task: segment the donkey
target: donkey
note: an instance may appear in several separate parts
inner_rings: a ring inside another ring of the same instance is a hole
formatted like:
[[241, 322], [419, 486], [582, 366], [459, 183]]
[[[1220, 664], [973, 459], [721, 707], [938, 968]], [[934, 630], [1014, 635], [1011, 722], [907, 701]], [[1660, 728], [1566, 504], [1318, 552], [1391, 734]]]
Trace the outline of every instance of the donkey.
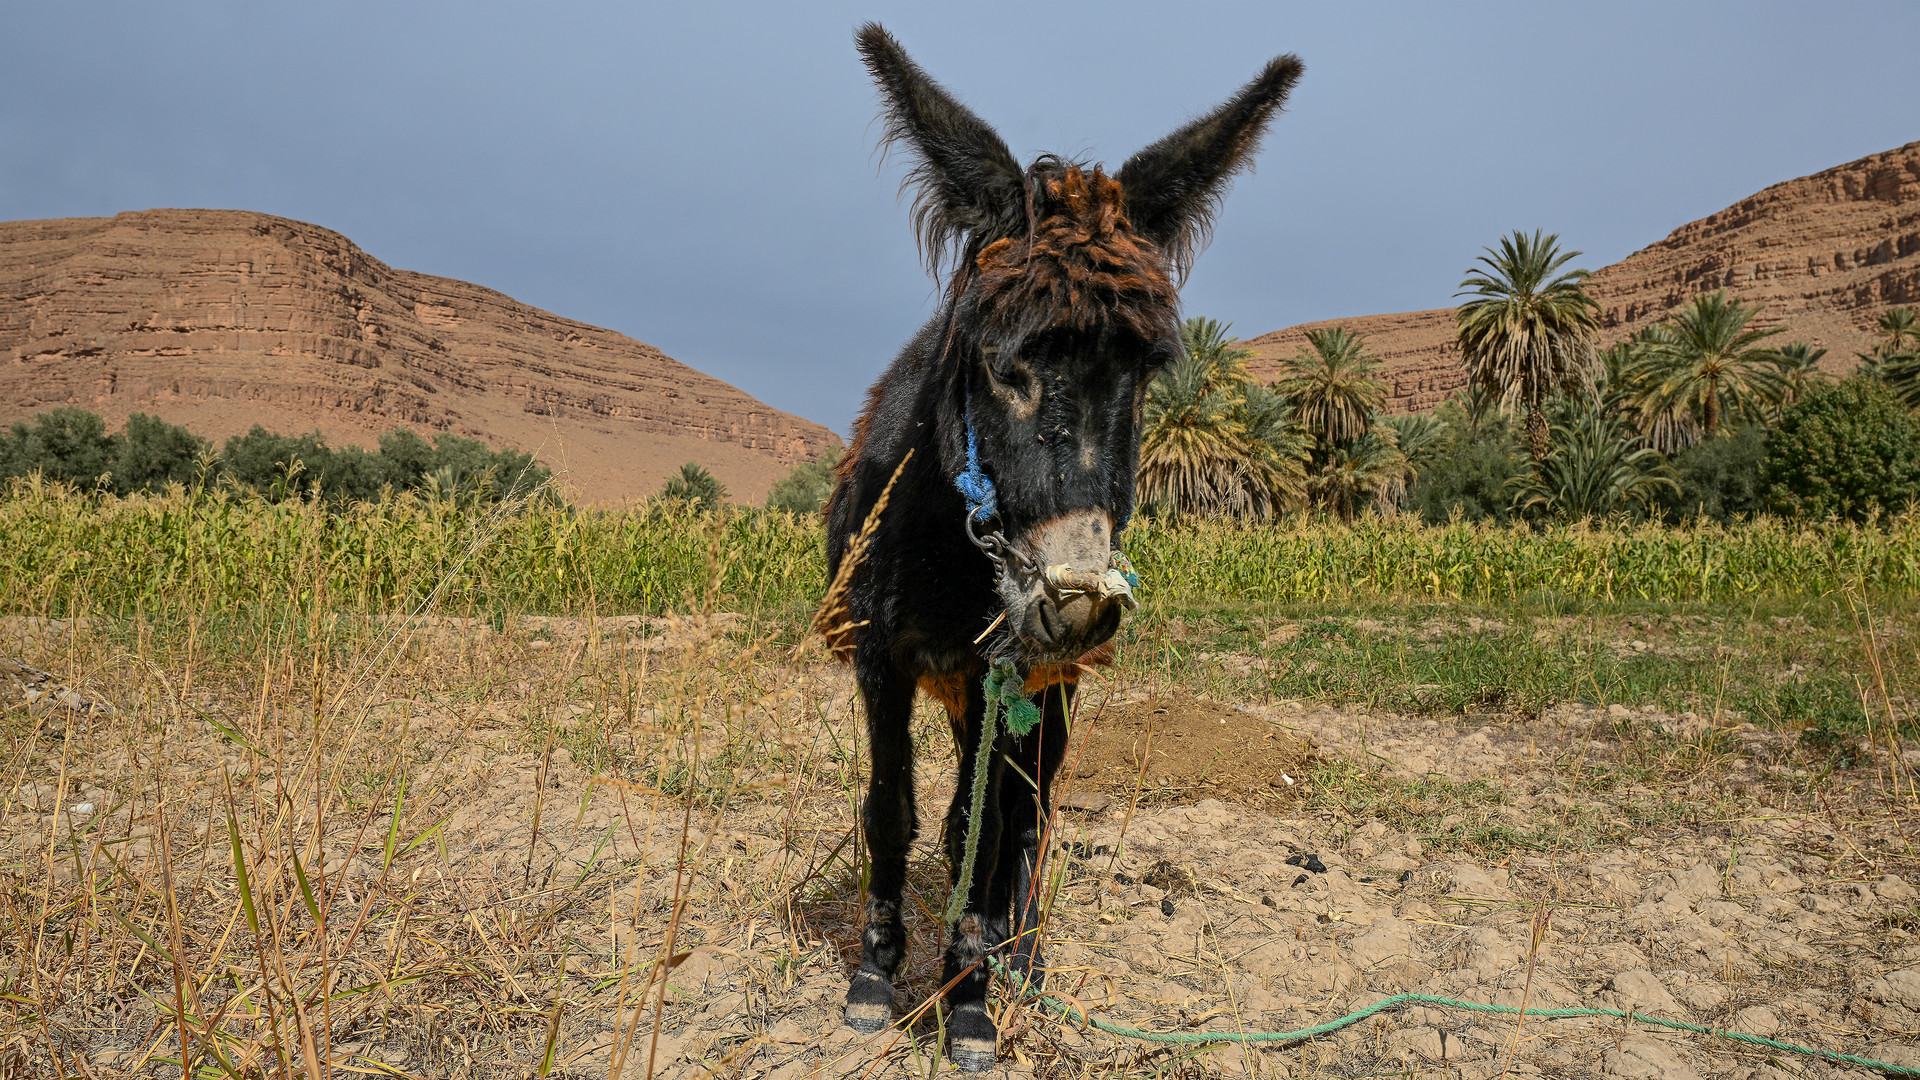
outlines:
[[[1210, 234], [1211, 217], [1304, 69], [1294, 55], [1279, 56], [1223, 105], [1138, 152], [1112, 177], [1101, 167], [1043, 154], [1023, 169], [994, 131], [921, 70], [886, 31], [869, 22], [855, 42], [882, 96], [883, 146], [905, 152], [912, 164], [904, 182], [923, 259], [943, 288], [941, 306], [873, 386], [827, 508], [829, 580], [835, 580], [882, 493], [889, 499], [844, 579], [844, 605], [826, 632], [835, 652], [853, 663], [869, 726], [871, 772], [862, 818], [871, 864], [862, 960], [847, 992], [846, 1023], [869, 1034], [893, 1021], [894, 982], [908, 941], [900, 910], [909, 849], [917, 831], [909, 718], [917, 688], [944, 705], [961, 751], [958, 791], [945, 819], [954, 888], [966, 890], [944, 957], [952, 1060], [971, 1072], [993, 1064], [998, 1033], [986, 1010], [987, 954], [1011, 946], [1006, 964], [1036, 986], [1044, 976], [1038, 933], [1043, 830], [1050, 818], [1050, 785], [1068, 743], [1068, 710], [1079, 674], [1102, 656], [1132, 600], [1118, 546], [1133, 507], [1142, 403], [1149, 381], [1180, 354], [1177, 284]], [[977, 751], [988, 702], [982, 676], [1009, 660], [1041, 715], [1026, 735], [1002, 730], [984, 762]], [[970, 792], [978, 769], [988, 770], [981, 820], [973, 822]], [[976, 873], [958, 882], [969, 830], [977, 836]]]

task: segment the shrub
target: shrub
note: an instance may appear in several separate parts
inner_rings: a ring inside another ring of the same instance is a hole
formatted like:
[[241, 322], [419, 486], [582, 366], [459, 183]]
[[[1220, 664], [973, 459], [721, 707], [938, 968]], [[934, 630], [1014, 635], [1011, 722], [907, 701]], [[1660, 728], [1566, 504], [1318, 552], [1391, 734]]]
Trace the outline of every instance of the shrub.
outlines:
[[78, 407], [64, 407], [37, 415], [32, 423], [16, 423], [7, 434], [0, 435], [0, 478], [19, 477], [35, 474], [84, 488], [94, 486], [102, 477], [111, 473], [124, 441], [120, 436], [107, 434], [102, 417]]
[[318, 431], [299, 436], [287, 436], [255, 425], [245, 434], [228, 438], [219, 456], [221, 470], [233, 483], [271, 498], [315, 497], [334, 504], [377, 499], [385, 482], [385, 469], [358, 447], [329, 448]]
[[1725, 524], [1749, 517], [1762, 508], [1762, 467], [1767, 448], [1767, 429], [1758, 425], [1746, 425], [1728, 434], [1700, 442], [1674, 455], [1671, 461], [1680, 489], [1662, 500], [1663, 513], [1669, 521], [1710, 520]]
[[767, 509], [797, 514], [814, 514], [822, 511], [833, 490], [836, 481], [835, 470], [845, 451], [834, 447], [815, 459], [796, 466], [773, 485], [766, 503]]
[[142, 413], [133, 413], [128, 417], [123, 444], [113, 471], [115, 491], [120, 494], [142, 491], [159, 491], [174, 483], [191, 487], [202, 479], [211, 463], [211, 444], [182, 427]]
[[682, 501], [689, 502], [703, 509], [715, 510], [726, 497], [726, 488], [708, 471], [697, 463], [690, 462], [683, 465], [678, 473], [664, 484], [657, 498], [663, 501]]
[[537, 464], [533, 455], [510, 449], [493, 449], [478, 440], [451, 434], [438, 434], [431, 443], [410, 429], [397, 429], [379, 437], [379, 456], [384, 466], [384, 482], [400, 490], [427, 490], [441, 496], [495, 502], [541, 490], [551, 479], [551, 471]]
[[1605, 410], [1596, 399], [1565, 399], [1555, 407], [1551, 428], [1553, 450], [1532, 469], [1513, 482], [1514, 506], [1523, 513], [1542, 513], [1566, 520], [1624, 515], [1640, 516], [1665, 493], [1678, 493], [1669, 463], [1658, 451], [1642, 444], [1626, 422]]
[[1920, 498], [1920, 426], [1886, 387], [1871, 379], [1854, 378], [1832, 387], [1818, 388], [1784, 411], [1779, 426], [1769, 439], [1763, 470], [1766, 506], [1783, 515], [1817, 518], [1836, 517], [1856, 521], [1899, 511]]
[[1428, 457], [1409, 493], [1409, 504], [1428, 524], [1443, 524], [1457, 514], [1465, 521], [1491, 520], [1505, 522], [1510, 516], [1511, 485], [1528, 470], [1527, 456], [1507, 415], [1489, 410], [1476, 424], [1459, 401], [1449, 401], [1435, 413], [1456, 435], [1447, 448]]

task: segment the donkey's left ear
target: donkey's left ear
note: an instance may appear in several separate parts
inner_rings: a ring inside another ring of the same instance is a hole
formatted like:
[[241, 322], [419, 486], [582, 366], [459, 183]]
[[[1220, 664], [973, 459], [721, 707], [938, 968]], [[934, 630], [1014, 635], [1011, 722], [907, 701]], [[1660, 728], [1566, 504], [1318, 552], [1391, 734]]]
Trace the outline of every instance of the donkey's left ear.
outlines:
[[1231, 177], [1249, 165], [1268, 122], [1281, 107], [1305, 68], [1297, 57], [1288, 53], [1269, 62], [1260, 74], [1221, 106], [1136, 153], [1118, 172], [1129, 218], [1136, 230], [1167, 252], [1183, 275], [1210, 236], [1212, 221]]

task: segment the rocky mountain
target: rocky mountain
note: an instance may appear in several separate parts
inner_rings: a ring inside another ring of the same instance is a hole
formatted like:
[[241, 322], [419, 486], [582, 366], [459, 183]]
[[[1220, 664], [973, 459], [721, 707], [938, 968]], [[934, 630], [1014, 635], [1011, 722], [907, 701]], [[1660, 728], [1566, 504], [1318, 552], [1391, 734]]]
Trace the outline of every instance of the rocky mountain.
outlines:
[[[1887, 306], [1920, 303], [1920, 141], [1805, 177], [1776, 184], [1720, 212], [1678, 228], [1668, 237], [1594, 273], [1588, 289], [1602, 307], [1606, 342], [1625, 337], [1698, 293], [1724, 288], [1741, 301], [1764, 305], [1755, 325], [1789, 327], [1780, 340], [1803, 340], [1829, 350], [1823, 366], [1835, 372], [1846, 372], [1875, 339], [1874, 322]], [[1304, 347], [1306, 330], [1339, 324], [1370, 335], [1369, 346], [1387, 363], [1390, 412], [1431, 409], [1465, 382], [1454, 347], [1452, 308], [1310, 322], [1265, 334], [1248, 342], [1256, 354], [1249, 367], [1262, 380], [1278, 377], [1278, 361]]]
[[388, 267], [339, 234], [313, 225], [252, 212], [160, 209], [95, 218], [0, 223], [0, 424], [65, 404], [88, 408], [118, 427], [130, 412], [148, 412], [216, 440], [258, 424], [290, 434], [320, 430], [332, 444], [372, 446], [378, 434], [404, 425], [426, 434], [449, 432], [536, 453], [577, 499], [612, 502], [649, 495], [685, 461], [700, 461], [727, 485], [734, 500], [757, 501], [786, 469], [841, 443], [828, 428], [775, 409], [632, 338], [545, 312], [478, 285]]

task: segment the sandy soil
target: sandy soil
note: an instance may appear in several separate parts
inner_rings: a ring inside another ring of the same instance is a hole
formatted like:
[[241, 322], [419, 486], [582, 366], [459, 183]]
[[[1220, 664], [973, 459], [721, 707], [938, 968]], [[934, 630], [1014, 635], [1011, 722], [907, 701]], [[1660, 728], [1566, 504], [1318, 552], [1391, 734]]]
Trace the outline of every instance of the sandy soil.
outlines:
[[[1865, 754], [1821, 766], [1790, 735], [1687, 715], [1563, 705], [1537, 717], [1406, 717], [1289, 703], [1259, 705], [1101, 691], [1086, 693], [1056, 830], [1049, 987], [1104, 1019], [1163, 1031], [1280, 1031], [1322, 1022], [1401, 990], [1527, 1007], [1596, 1005], [1709, 1024], [1920, 1067], [1920, 855], [1912, 845], [1920, 804], [1899, 761]], [[916, 849], [909, 922], [916, 937], [898, 999], [909, 1030], [862, 1038], [839, 1024], [841, 1001], [858, 953], [860, 896], [848, 777], [827, 765], [695, 799], [589, 773], [563, 748], [529, 751], [524, 722], [508, 711], [443, 702], [409, 704], [408, 752], [448, 810], [434, 841], [383, 859], [384, 817], [339, 843], [323, 871], [350, 908], [377, 893], [403, 908], [379, 949], [441, 949], [447, 992], [484, 981], [520, 1004], [488, 1016], [535, 1042], [553, 1025], [556, 1076], [605, 1076], [618, 1056], [630, 1077], [928, 1075], [939, 1036], [931, 1011], [945, 870], [931, 827]], [[1867, 1076], [1866, 1072], [1611, 1020], [1533, 1021], [1424, 1008], [1391, 1012], [1309, 1044], [1170, 1052], [1078, 1028], [1032, 1005], [1005, 1010], [1001, 1071], [1008, 1076], [1161, 1075], [1748, 1078]], [[524, 1075], [528, 1062], [478, 1059], [478, 1032], [428, 997], [418, 1004], [340, 1008], [332, 1051], [358, 1075]], [[77, 817], [56, 800], [118, 814], [115, 771], [144, 767], [133, 751], [11, 790], [0, 855], [19, 874]], [[155, 969], [156, 993], [69, 1012], [65, 1020], [89, 1031], [93, 1076], [125, 1075], [163, 1020], [165, 972]], [[822, 727], [775, 730], [787, 744], [848, 737], [852, 709], [848, 676], [821, 665], [791, 672]], [[950, 756], [927, 721], [921, 780], [923, 818], [935, 821], [950, 792]], [[181, 728], [173, 745], [183, 761], [261, 769], [229, 742]], [[581, 655], [547, 624], [513, 646], [524, 664], [573, 665]], [[634, 621], [634, 655], [730, 627]], [[175, 857], [217, 867], [227, 844], [217, 810], [176, 826], [207, 846]], [[123, 859], [152, 856], [133, 819]], [[649, 984], [644, 962], [655, 954], [671, 958], [666, 979]], [[73, 872], [56, 860], [46, 872], [56, 887]], [[215, 881], [207, 903], [231, 909]]]

